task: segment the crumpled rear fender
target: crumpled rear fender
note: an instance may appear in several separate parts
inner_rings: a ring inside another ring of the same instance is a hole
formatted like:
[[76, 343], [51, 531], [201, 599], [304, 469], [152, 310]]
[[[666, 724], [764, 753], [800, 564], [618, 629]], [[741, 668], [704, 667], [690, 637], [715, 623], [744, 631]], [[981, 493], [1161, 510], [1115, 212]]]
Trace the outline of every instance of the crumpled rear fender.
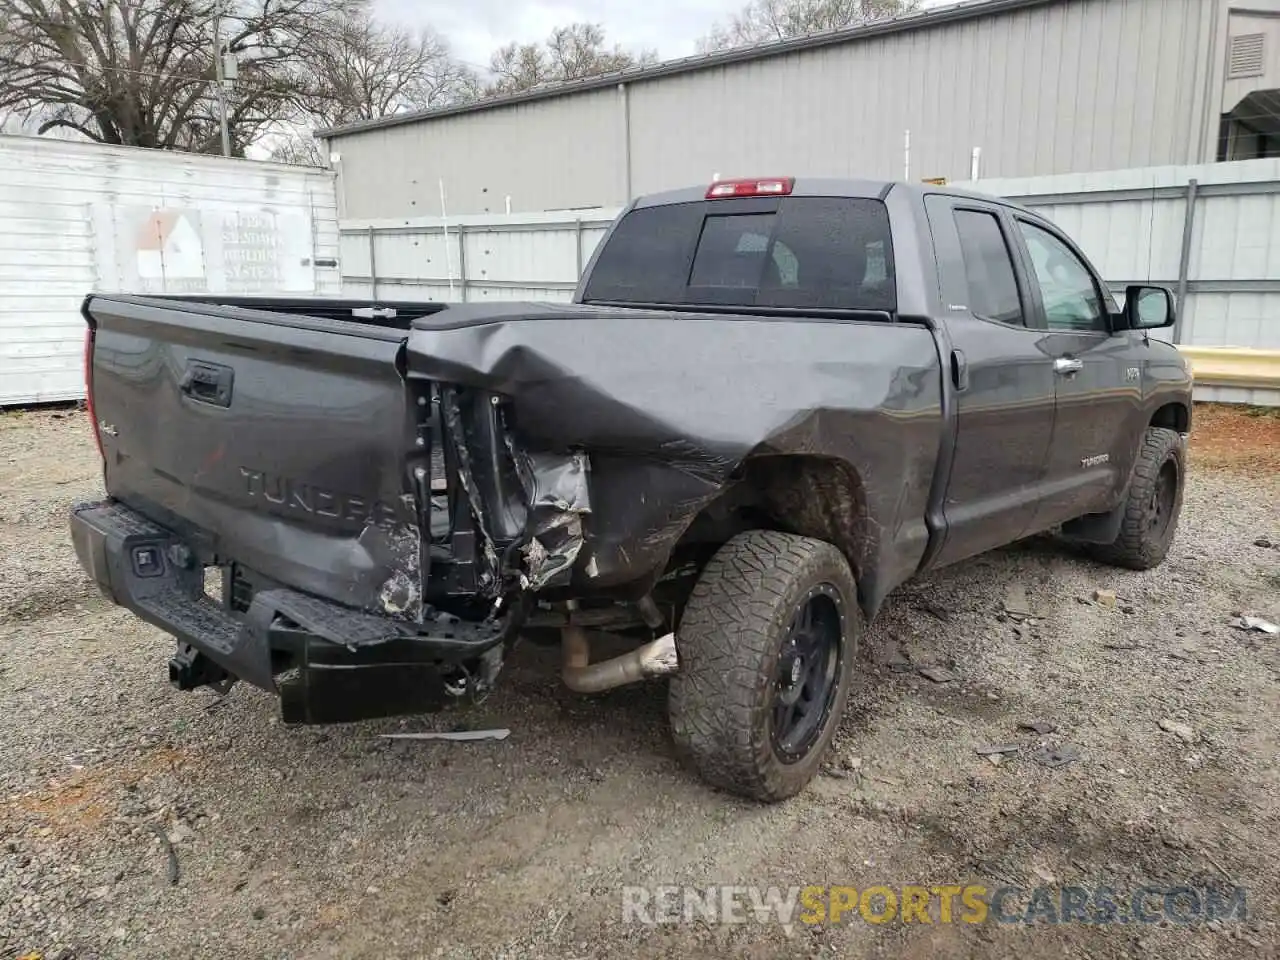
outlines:
[[863, 573], [887, 590], [915, 571], [929, 538], [924, 518], [943, 429], [940, 362], [933, 334], [921, 325], [704, 315], [531, 304], [493, 314], [493, 307], [459, 307], [425, 319], [409, 335], [408, 374], [492, 391], [511, 400], [511, 427], [519, 445], [531, 451], [584, 451], [589, 455], [591, 503], [585, 544], [576, 561], [572, 585], [581, 590], [615, 587], [648, 577], [665, 565], [672, 549], [698, 513], [721, 494], [750, 458], [771, 455], [804, 455], [835, 459], [855, 471], [863, 486], [869, 544]]

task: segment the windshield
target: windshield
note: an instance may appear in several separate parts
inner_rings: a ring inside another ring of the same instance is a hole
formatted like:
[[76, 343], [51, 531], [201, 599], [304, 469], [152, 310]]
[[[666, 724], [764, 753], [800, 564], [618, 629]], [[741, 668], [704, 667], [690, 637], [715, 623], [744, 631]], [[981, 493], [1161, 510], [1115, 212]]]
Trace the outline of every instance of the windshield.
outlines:
[[593, 302], [752, 306], [892, 311], [896, 308], [889, 217], [882, 201], [862, 198], [791, 197], [779, 200], [773, 209], [735, 212], [721, 200], [638, 208], [627, 214], [611, 234], [588, 279], [583, 299]]

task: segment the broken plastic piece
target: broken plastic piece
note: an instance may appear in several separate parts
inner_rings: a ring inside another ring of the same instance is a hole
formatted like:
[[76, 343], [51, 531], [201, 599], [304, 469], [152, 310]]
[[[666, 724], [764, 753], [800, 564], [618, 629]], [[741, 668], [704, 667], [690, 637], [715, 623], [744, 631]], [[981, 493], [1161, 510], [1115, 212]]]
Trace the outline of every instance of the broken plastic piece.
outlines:
[[1018, 723], [1019, 728], [1033, 732], [1040, 735], [1045, 735], [1053, 733], [1057, 730], [1057, 725], [1051, 722], [1045, 721], [1032, 721], [1034, 722]]
[[919, 674], [932, 682], [941, 684], [950, 682], [956, 679], [956, 675], [952, 672], [943, 667], [937, 666], [923, 666], [918, 669]]
[[510, 734], [510, 729], [504, 728], [497, 729], [444, 732], [414, 732], [383, 734], [378, 736], [385, 739], [420, 740], [435, 740], [461, 742], [487, 740], [505, 740]]
[[1063, 766], [1081, 759], [1080, 749], [1068, 744], [1064, 744], [1057, 747], [1042, 747], [1032, 752], [1029, 756], [1036, 762], [1046, 767], [1055, 768]]
[[1280, 626], [1258, 617], [1246, 616], [1241, 616], [1231, 621], [1230, 625], [1240, 630], [1260, 632], [1271, 635], [1280, 634]]
[[985, 756], [999, 754], [1010, 754], [1019, 752], [1023, 748], [1023, 744], [1013, 743], [1001, 743], [997, 744], [987, 744], [977, 747], [974, 751], [981, 756]]

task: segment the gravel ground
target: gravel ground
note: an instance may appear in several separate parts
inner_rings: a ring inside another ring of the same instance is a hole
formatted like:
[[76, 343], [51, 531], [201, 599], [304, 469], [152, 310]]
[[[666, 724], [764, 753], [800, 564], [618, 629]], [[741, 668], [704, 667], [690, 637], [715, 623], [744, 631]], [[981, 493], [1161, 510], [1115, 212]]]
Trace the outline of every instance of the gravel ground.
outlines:
[[[1038, 538], [903, 587], [874, 626], [829, 772], [793, 802], [763, 808], [710, 792], [673, 760], [658, 683], [580, 699], [557, 686], [554, 652], [522, 647], [489, 701], [464, 713], [323, 728], [284, 728], [271, 698], [241, 684], [228, 698], [175, 692], [165, 682], [170, 640], [101, 599], [79, 571], [65, 531], [68, 505], [100, 493], [96, 457], [83, 414], [68, 409], [0, 414], [0, 957], [203, 957], [879, 956], [900, 958], [1275, 957], [1280, 876], [1280, 638], [1230, 629], [1227, 622], [1240, 611], [1280, 621], [1280, 550], [1254, 540], [1280, 542], [1280, 418], [1203, 411], [1180, 533], [1168, 562], [1148, 574], [1110, 570]], [[621, 917], [622, 884], [1045, 884], [1200, 884], [1214, 879], [1248, 887], [1249, 920], [1208, 925], [837, 924], [787, 931], [775, 924], [627, 925]], [[449, 744], [377, 740], [376, 732], [448, 728], [457, 723], [511, 727], [505, 742]], [[1078, 747], [1079, 761], [1048, 769], [1019, 754], [998, 765], [974, 751], [980, 744], [1009, 741]], [[914, 670], [924, 664], [947, 667], [956, 679], [935, 684]], [[1043, 737], [1017, 728], [1031, 719], [1055, 722], [1058, 732]], [[1118, 593], [1114, 608], [1088, 602], [1096, 588]], [[1033, 608], [1029, 622], [1006, 614], [1009, 604]]]

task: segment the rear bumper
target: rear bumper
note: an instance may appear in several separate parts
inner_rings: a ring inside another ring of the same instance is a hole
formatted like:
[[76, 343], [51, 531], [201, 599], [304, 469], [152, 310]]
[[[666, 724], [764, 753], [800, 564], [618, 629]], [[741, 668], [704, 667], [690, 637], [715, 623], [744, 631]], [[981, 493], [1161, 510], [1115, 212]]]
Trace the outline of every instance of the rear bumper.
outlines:
[[[424, 616], [424, 623], [411, 623], [361, 612], [286, 588], [260, 589], [243, 612], [235, 612], [204, 594], [204, 572], [179, 536], [115, 500], [73, 507], [70, 531], [80, 563], [109, 599], [171, 635], [228, 674], [281, 696], [285, 720], [292, 722], [332, 722], [437, 709], [457, 687], [444, 682], [453, 675], [476, 677], [476, 670], [459, 668], [487, 660], [505, 638], [504, 622], [470, 622], [439, 612]], [[170, 666], [175, 684], [188, 688], [209, 682], [209, 670]]]

